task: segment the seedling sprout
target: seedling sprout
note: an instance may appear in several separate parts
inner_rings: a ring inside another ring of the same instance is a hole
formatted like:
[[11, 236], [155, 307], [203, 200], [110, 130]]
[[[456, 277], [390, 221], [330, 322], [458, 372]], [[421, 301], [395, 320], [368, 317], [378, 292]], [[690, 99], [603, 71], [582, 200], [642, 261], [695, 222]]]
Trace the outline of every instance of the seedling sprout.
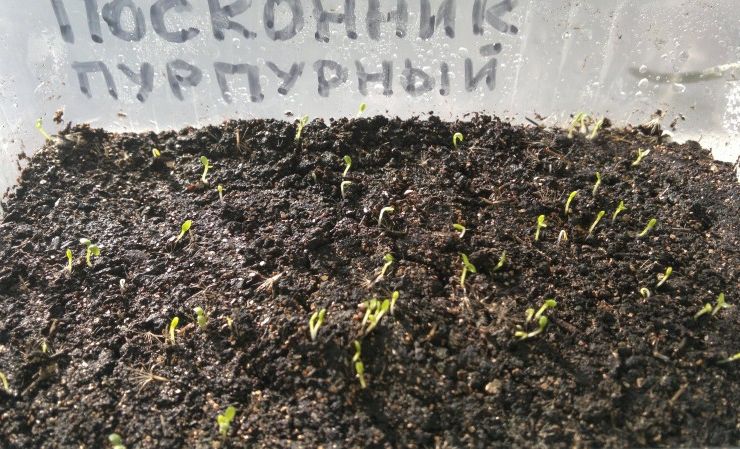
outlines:
[[35, 123], [35, 128], [39, 131], [46, 140], [51, 141], [52, 139], [51, 135], [50, 135], [44, 130], [41, 117], [40, 119], [39, 117]]
[[568, 131], [568, 138], [573, 139], [576, 126], [580, 124], [580, 130], [584, 135], [587, 131], [585, 121], [589, 116], [584, 112], [578, 112], [574, 117], [569, 126]]
[[464, 141], [464, 137], [462, 133], [458, 132], [455, 132], [453, 136], [453, 145], [456, 150], [458, 147], [458, 143]]
[[605, 210], [604, 212], [603, 210], [598, 213], [596, 218], [592, 225], [590, 226], [588, 236], [586, 237], [590, 237], [592, 235], [595, 228], [599, 222], [603, 217], [605, 214]]
[[386, 213], [391, 213], [395, 212], [395, 211], [394, 207], [385, 207], [381, 209], [379, 216], [378, 222], [378, 226], [381, 226], [383, 218]]
[[695, 320], [704, 315], [712, 312], [712, 307], [710, 303], [706, 303], [702, 309], [697, 312], [694, 316]]
[[126, 446], [123, 444], [122, 439], [120, 435], [116, 433], [113, 433], [108, 436], [108, 441], [111, 443], [112, 449], [126, 449]]
[[591, 134], [586, 138], [590, 140], [591, 140], [595, 138], [597, 135], [605, 120], [605, 118], [600, 118], [595, 124]]
[[176, 344], [176, 329], [179, 323], [179, 317], [175, 316], [171, 321], [168, 328], [169, 338], [171, 344]]
[[67, 265], [67, 270], [70, 274], [72, 272], [73, 262], [73, 254], [71, 250], [72, 249], [67, 249], [66, 252], [66, 257], [68, 262]]
[[361, 359], [361, 343], [357, 340], [356, 340], [352, 342], [355, 349], [355, 354], [353, 355], [352, 362], [355, 362]]
[[178, 242], [184, 237], [186, 233], [188, 233], [190, 229], [192, 224], [192, 220], [186, 220], [181, 226], [181, 231], [176, 240], [176, 242]]
[[298, 124], [296, 134], [294, 139], [296, 142], [300, 140], [303, 129], [307, 124], [309, 119], [308, 115], [304, 115], [304, 116], [300, 118]]
[[226, 438], [230, 430], [232, 421], [235, 417], [236, 412], [236, 408], [234, 406], [230, 406], [221, 414], [217, 415], [216, 420], [219, 428], [219, 432], [222, 437]]
[[97, 245], [93, 244], [90, 240], [85, 238], [82, 238], [78, 241], [86, 247], [86, 263], [88, 267], [92, 267], [91, 257], [96, 255], [96, 257], [100, 256], [100, 249]]
[[599, 172], [597, 171], [595, 175], [596, 175], [596, 181], [593, 188], [592, 192], [592, 196], [596, 197], [596, 193], [601, 184], [601, 176]]
[[642, 287], [639, 292], [642, 297], [646, 299], [649, 298], [650, 298], [651, 294], [650, 290], [648, 288], [644, 287]]
[[578, 190], [576, 190], [571, 192], [566, 202], [565, 207], [565, 213], [566, 215], [570, 213], [570, 206], [572, 201], [576, 196], [578, 194]]
[[722, 361], [718, 362], [721, 363], [729, 363], [740, 360], [740, 352], [739, 352], [735, 354]]
[[639, 238], [646, 236], [654, 227], [657, 223], [657, 219], [653, 218], [651, 219], [650, 219], [648, 223], [642, 232], [637, 235], [638, 239]]
[[391, 295], [390, 304], [390, 312], [393, 316], [394, 312], [395, 305], [400, 295], [398, 291], [393, 291]]
[[203, 184], [208, 184], [207, 175], [209, 169], [213, 167], [210, 163], [207, 157], [201, 155], [200, 160], [200, 161], [204, 168], [204, 170], [201, 177], [201, 182], [202, 180]]
[[625, 210], [626, 210], [626, 208], [623, 201], [620, 200], [620, 202], [617, 207], [614, 213], [613, 214], [612, 219], [613, 221], [617, 218], [618, 214]]
[[350, 181], [348, 181], [344, 180], [346, 181], [342, 181], [340, 185], [340, 189], [341, 195], [343, 199], [346, 199], [346, 189], [349, 185], [354, 184]]
[[517, 330], [515, 333], [515, 338], [519, 338], [521, 340], [525, 340], [536, 336], [544, 332], [547, 327], [549, 323], [549, 320], [547, 316], [541, 316], [538, 320], [538, 328], [534, 331], [528, 333], [522, 330]]
[[352, 165], [352, 160], [350, 156], [346, 155], [343, 158], [345, 164], [345, 168], [342, 177], [346, 177]]
[[459, 232], [459, 238], [463, 238], [466, 232], [466, 227], [461, 224], [457, 223], [456, 223], [452, 225], [455, 230]]
[[535, 241], [538, 241], [540, 235], [541, 229], [546, 228], [547, 226], [544, 215], [539, 215], [537, 219], [537, 224], [535, 236]]
[[559, 233], [557, 242], [558, 244], [562, 242], [560, 241], [568, 241], [568, 235], [566, 230], [561, 230]]
[[3, 389], [6, 393], [10, 393], [10, 389], [8, 380], [6, 376], [3, 372], [0, 372], [0, 381], [2, 384]]
[[731, 305], [727, 304], [725, 301], [725, 297], [724, 293], [720, 293], [717, 299], [716, 305], [715, 306], [712, 311], [711, 315], [714, 316], [722, 309], [731, 307]]
[[506, 252], [507, 251], [503, 250], [499, 261], [492, 271], [495, 272], [503, 268], [506, 262]]
[[194, 311], [196, 315], [196, 321], [198, 326], [201, 330], [205, 330], [207, 325], [208, 319], [207, 315], [205, 313], [203, 308], [199, 306], [194, 308]]
[[366, 312], [362, 322], [362, 324], [369, 323], [368, 326], [364, 332], [365, 335], [369, 334], [380, 322], [382, 318], [390, 309], [390, 300], [388, 299], [382, 300], [372, 299], [365, 303], [366, 308]]
[[460, 253], [462, 260], [463, 266], [460, 279], [460, 283], [461, 287], [465, 288], [465, 282], [468, 272], [477, 273], [477, 269], [469, 260], [468, 256], [464, 253]]
[[394, 263], [395, 260], [394, 256], [390, 253], [388, 253], [384, 255], [384, 264], [381, 269], [380, 276], [379, 274], [378, 278], [383, 278], [385, 275], [390, 266]]
[[217, 184], [217, 190], [219, 195], [219, 199], [223, 204], [223, 187], [220, 183], [218, 186]]
[[556, 307], [557, 303], [554, 299], [547, 299], [542, 305], [534, 315], [534, 320], [539, 320], [540, 318], [548, 309]]
[[354, 364], [356, 375], [360, 383], [362, 389], [366, 389], [367, 387], [366, 381], [364, 375], [364, 365], [361, 359], [361, 345], [359, 341], [355, 340], [354, 342], [355, 352], [352, 361]]
[[656, 286], [656, 288], [662, 286], [668, 279], [672, 273], [673, 270], [672, 267], [667, 267], [666, 271], [665, 272]]
[[640, 148], [638, 148], [637, 153], [637, 158], [633, 161], [631, 165], [634, 166], [638, 166], [641, 162], [645, 156], [647, 156], [650, 152], [650, 150], [644, 150]]
[[152, 148], [152, 155], [155, 159], [160, 157], [161, 155], [161, 151], [156, 148]]
[[357, 117], [359, 117], [364, 113], [367, 108], [367, 104], [363, 102], [361, 103], [360, 103], [357, 114]]
[[309, 320], [309, 329], [312, 342], [315, 341], [318, 333], [319, 328], [323, 325], [324, 320], [326, 313], [326, 309], [324, 308], [319, 311], [314, 312], [311, 316]]

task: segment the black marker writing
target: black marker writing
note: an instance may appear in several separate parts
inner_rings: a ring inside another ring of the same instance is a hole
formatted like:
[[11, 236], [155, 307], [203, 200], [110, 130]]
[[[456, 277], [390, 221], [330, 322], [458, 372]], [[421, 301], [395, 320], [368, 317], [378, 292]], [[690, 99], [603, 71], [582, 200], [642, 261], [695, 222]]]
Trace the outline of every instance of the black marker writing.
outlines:
[[[113, 0], [112, 2], [105, 5], [102, 10], [103, 20], [107, 23], [112, 34], [117, 37], [125, 41], [140, 41], [146, 33], [146, 24], [142, 10], [136, 6], [133, 0]], [[128, 8], [134, 17], [134, 29], [130, 31], [124, 30], [121, 24], [122, 11]]]
[[[328, 97], [330, 90], [346, 82], [348, 75], [348, 70], [335, 61], [329, 60], [318, 60], [313, 65], [318, 77], [318, 92], [321, 97]], [[331, 78], [327, 78], [326, 71], [330, 70], [334, 72]]]
[[[267, 36], [272, 40], [277, 41], [285, 41], [290, 39], [303, 29], [304, 23], [304, 18], [302, 6], [300, 0], [267, 0], [265, 4], [263, 15], [263, 22]], [[292, 15], [291, 22], [280, 30], [275, 30], [275, 7], [285, 2], [290, 9]]]
[[92, 61], [88, 62], [72, 62], [72, 67], [77, 73], [79, 83], [81, 92], [91, 99], [92, 94], [88, 75], [91, 73], [100, 72], [102, 73], [109, 93], [114, 99], [118, 99], [115, 83], [111, 74], [106, 65], [101, 61]]
[[317, 22], [317, 30], [315, 34], [315, 39], [324, 42], [329, 42], [329, 24], [333, 23], [340, 24], [344, 22], [347, 36], [351, 39], [357, 39], [356, 27], [355, 4], [355, 0], [344, 0], [344, 13], [327, 12], [322, 5], [322, 0], [313, 0], [314, 7], [313, 14]]
[[367, 73], [360, 61], [355, 61], [355, 65], [357, 70], [358, 84], [358, 90], [363, 96], [368, 94], [367, 86], [368, 82], [382, 82], [384, 89], [383, 93], [385, 96], [389, 96], [393, 94], [392, 87], [392, 80], [393, 66], [391, 61], [382, 61], [382, 72], [378, 73]]
[[[186, 86], [195, 87], [202, 81], [202, 72], [199, 68], [180, 59], [178, 59], [167, 63], [166, 67], [168, 82], [175, 97], [182, 101], [184, 98], [182, 91], [182, 86]], [[186, 76], [180, 74], [183, 70], [188, 72]]]
[[139, 92], [137, 93], [136, 98], [142, 103], [146, 101], [153, 88], [153, 80], [154, 72], [153, 67], [150, 63], [144, 62], [141, 66], [139, 73], [136, 73], [126, 65], [122, 63], [117, 66], [119, 70], [121, 70], [128, 79], [140, 86]]
[[166, 27], [164, 17], [167, 12], [174, 7], [180, 10], [188, 11], [192, 10], [192, 5], [186, 0], [159, 0], [151, 6], [150, 13], [153, 28], [155, 32], [169, 42], [178, 43], [183, 43], [197, 36], [201, 32], [196, 28], [182, 29], [178, 31], [169, 31]]
[[246, 64], [230, 64], [217, 61], [214, 65], [217, 81], [224, 99], [228, 103], [232, 103], [232, 95], [225, 75], [247, 74], [248, 81], [250, 92], [250, 100], [257, 103], [262, 101], [264, 98], [259, 80], [259, 70], [257, 66]]
[[64, 5], [61, 0], [51, 0], [52, 7], [58, 23], [62, 37], [64, 41], [70, 43], [74, 43], [74, 34], [72, 29], [70, 25], [69, 19]]
[[294, 85], [297, 80], [302, 74], [305, 63], [293, 63], [289, 71], [286, 72], [277, 67], [277, 65], [269, 61], [265, 63], [271, 71], [283, 81], [282, 85], [278, 88], [278, 93], [282, 95], [287, 95], [290, 90]]
[[445, 34], [449, 37], [454, 39], [455, 33], [456, 4], [455, 0], [443, 0], [439, 8], [436, 16], [431, 15], [431, 9], [430, 0], [420, 0], [420, 30], [419, 37], [425, 40], [431, 38], [435, 30], [435, 26], [444, 23]]
[[251, 0], [237, 0], [233, 3], [227, 6], [221, 7], [221, 0], [208, 0], [209, 9], [210, 11], [214, 37], [220, 41], [225, 39], [224, 30], [233, 30], [238, 32], [244, 37], [248, 39], [256, 38], [256, 34], [246, 29], [243, 25], [231, 20], [235, 16], [244, 12], [251, 6]]
[[397, 0], [397, 8], [389, 13], [386, 18], [380, 11], [380, 0], [369, 0], [368, 5], [368, 9], [366, 19], [367, 29], [369, 37], [374, 40], [380, 40], [380, 24], [387, 21], [395, 21], [396, 25], [396, 36], [401, 38], [405, 37], [407, 33], [408, 13], [408, 6], [406, 0]]

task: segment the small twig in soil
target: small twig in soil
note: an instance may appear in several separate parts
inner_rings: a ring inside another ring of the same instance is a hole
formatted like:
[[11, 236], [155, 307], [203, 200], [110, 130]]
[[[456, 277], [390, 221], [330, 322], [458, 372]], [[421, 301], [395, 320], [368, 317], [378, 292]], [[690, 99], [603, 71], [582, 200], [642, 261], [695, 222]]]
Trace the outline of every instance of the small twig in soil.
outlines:
[[268, 278], [259, 285], [256, 290], [257, 292], [268, 291], [271, 293], [273, 293], [274, 283], [282, 277], [284, 273], [280, 272], [280, 273]]

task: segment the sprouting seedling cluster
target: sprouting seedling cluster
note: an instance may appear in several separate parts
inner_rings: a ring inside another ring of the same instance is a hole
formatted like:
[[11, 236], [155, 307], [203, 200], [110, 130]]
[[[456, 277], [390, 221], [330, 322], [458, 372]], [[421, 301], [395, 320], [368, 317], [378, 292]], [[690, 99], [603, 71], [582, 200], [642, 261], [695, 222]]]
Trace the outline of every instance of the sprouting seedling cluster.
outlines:
[[539, 215], [537, 219], [536, 229], [535, 236], [535, 241], [538, 241], [540, 236], [541, 230], [547, 227], [545, 216], [546, 215]]
[[580, 134], [586, 134], [587, 132], [586, 120], [588, 119], [588, 115], [584, 112], [578, 112], [573, 118], [568, 129], [568, 138], [573, 139], [576, 129], [580, 124]]
[[657, 223], [657, 219], [653, 218], [651, 219], [650, 219], [643, 231], [636, 235], [639, 239], [640, 238], [644, 237], [654, 228]]
[[302, 132], [304, 128], [307, 124], [309, 119], [308, 115], [304, 115], [304, 116], [300, 118], [298, 122], [297, 129], [294, 140], [297, 142], [300, 140]]
[[47, 141], [51, 141], [52, 139], [51, 135], [50, 135], [45, 131], [43, 127], [43, 123], [41, 118], [38, 118], [35, 123], [35, 127], [39, 132]]
[[707, 314], [711, 314], [711, 316], [715, 316], [717, 313], [723, 309], [731, 307], [731, 305], [726, 303], [724, 293], [720, 293], [717, 299], [714, 308], [710, 303], [706, 303], [702, 309], [701, 309], [695, 314], [694, 319], [697, 319], [702, 316]]
[[227, 437], [229, 433], [231, 428], [231, 424], [235, 417], [236, 413], [236, 409], [234, 406], [230, 406], [221, 414], [217, 415], [216, 421], [219, 429], [219, 433], [223, 438]]
[[456, 223], [452, 225], [455, 230], [459, 232], [459, 238], [463, 238], [466, 232], [466, 228], [464, 225], [457, 223]]
[[518, 329], [515, 333], [514, 337], [523, 340], [531, 338], [541, 334], [547, 327], [549, 323], [549, 319], [544, 313], [549, 309], [556, 307], [557, 303], [554, 299], [547, 299], [536, 312], [533, 308], [527, 309], [525, 313], [525, 327], [532, 322], [537, 323], [537, 328], [534, 330], [529, 332], [520, 326], [517, 326]]
[[184, 237], [186, 233], [188, 233], [192, 225], [192, 220], [187, 220], [182, 223], [181, 227], [181, 231], [177, 238], [176, 237], [176, 242], [178, 242]]
[[[88, 267], [92, 267], [92, 263], [91, 260], [92, 256], [96, 256], [96, 257], [100, 256], [100, 249], [97, 245], [92, 243], [89, 239], [85, 238], [80, 238], [80, 243], [86, 247], [86, 263]], [[69, 258], [69, 254], [67, 257]], [[71, 267], [70, 270], [71, 272]]]
[[465, 283], [467, 276], [468, 272], [473, 273], [477, 273], [477, 268], [470, 261], [467, 255], [463, 253], [460, 253], [462, 261], [462, 269], [460, 279], [460, 284], [462, 288], [465, 288]]
[[362, 389], [366, 389], [367, 387], [365, 376], [364, 377], [365, 369], [364, 364], [361, 359], [361, 344], [357, 339], [353, 342], [355, 350], [355, 354], [353, 355], [352, 362], [354, 365], [356, 376], [360, 383]]
[[312, 341], [315, 341], [317, 337], [319, 329], [323, 324], [325, 317], [327, 309], [323, 308], [319, 311], [317, 311], [312, 314], [309, 319], [309, 330], [310, 336]]
[[373, 329], [375, 329], [380, 322], [382, 318], [390, 309], [390, 300], [386, 299], [382, 300], [374, 298], [363, 303], [365, 307], [365, 314], [362, 321], [362, 326], [368, 325], [364, 332], [365, 335], [369, 334]]
[[453, 145], [456, 150], [458, 147], [459, 142], [460, 142], [464, 141], [464, 137], [462, 133], [458, 132], [457, 132], [453, 134]]
[[650, 153], [650, 150], [643, 150], [642, 148], [638, 148], [637, 151], [637, 155], [636, 159], [632, 162], [631, 166], [638, 166], [644, 158], [645, 157]]
[[378, 222], [378, 226], [382, 226], [382, 222], [385, 215], [386, 214], [395, 212], [395, 208], [393, 207], [388, 206], [381, 209], [379, 216]]
[[673, 271], [673, 268], [669, 266], [669, 267], [666, 268], [665, 273], [661, 276], [659, 281], [656, 286], [656, 288], [661, 287], [668, 279], [671, 275]]
[[575, 190], [570, 193], [565, 205], [565, 213], [566, 215], [570, 213], [570, 207], [573, 200], [577, 195], [579, 190]]
[[203, 172], [201, 178], [202, 183], [204, 184], [208, 184], [207, 174], [208, 174], [209, 169], [213, 168], [213, 166], [210, 162], [206, 156], [200, 156], [200, 163], [202, 164], [203, 168]]

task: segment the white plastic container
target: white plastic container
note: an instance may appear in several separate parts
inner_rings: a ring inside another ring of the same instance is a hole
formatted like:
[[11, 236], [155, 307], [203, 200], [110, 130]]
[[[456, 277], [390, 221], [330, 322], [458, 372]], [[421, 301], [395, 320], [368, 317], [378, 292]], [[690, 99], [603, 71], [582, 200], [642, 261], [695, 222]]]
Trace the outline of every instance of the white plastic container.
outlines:
[[[431, 111], [445, 119], [463, 118], [466, 113], [498, 114], [522, 123], [527, 118], [549, 125], [567, 123], [569, 114], [584, 111], [596, 116], [606, 115], [617, 124], [646, 122], [658, 108], [664, 113], [662, 123], [678, 140], [693, 139], [712, 149], [716, 158], [733, 162], [740, 154], [740, 5], [737, 0], [570, 0], [108, 0], [4, 0], [0, 22], [0, 190], [12, 185], [17, 174], [16, 155], [39, 147], [43, 139], [33, 125], [40, 116], [47, 131], [54, 133], [53, 112], [63, 109], [65, 121], [86, 122], [115, 131], [157, 130], [218, 122], [230, 118], [284, 118], [288, 115], [318, 117], [354, 116], [361, 101], [369, 105], [365, 114], [418, 115]], [[363, 71], [372, 75], [363, 83]]]

